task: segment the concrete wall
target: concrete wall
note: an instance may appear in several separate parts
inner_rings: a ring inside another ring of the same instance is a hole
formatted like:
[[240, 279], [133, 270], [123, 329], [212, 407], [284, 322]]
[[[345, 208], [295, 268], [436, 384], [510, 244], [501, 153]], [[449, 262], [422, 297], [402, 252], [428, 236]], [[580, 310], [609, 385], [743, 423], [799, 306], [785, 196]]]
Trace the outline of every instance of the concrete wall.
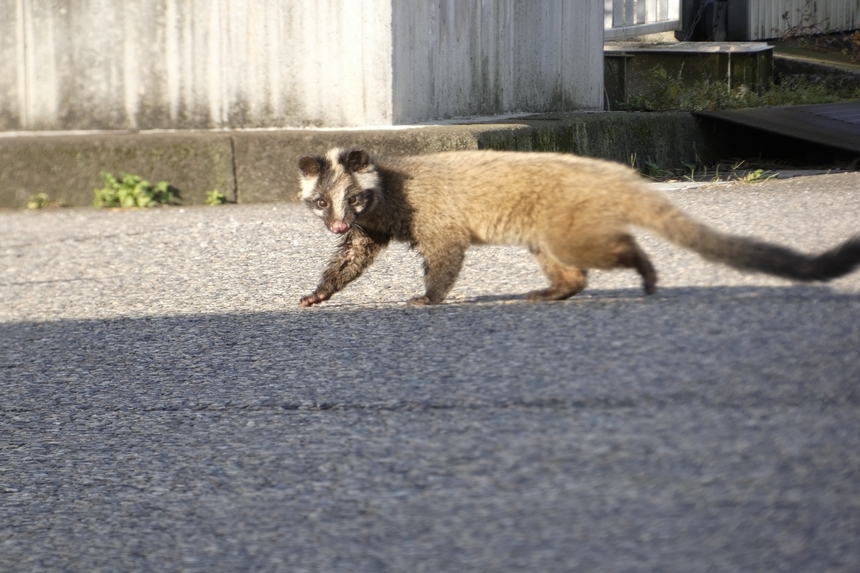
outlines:
[[395, 1], [393, 7], [394, 119], [398, 123], [472, 115], [488, 115], [521, 111], [536, 112], [602, 108], [603, 2], [591, 0], [486, 0], [482, 2], [465, 0]]
[[[347, 0], [340, 2], [257, 0], [0, 0], [0, 45], [3, 70], [0, 81], [0, 129], [116, 129], [298, 126], [309, 124], [369, 124], [390, 122], [391, 112], [386, 95], [391, 89], [390, 66], [382, 65], [390, 41], [390, 11], [382, 0]], [[324, 62], [337, 62], [337, 73], [328, 75]]]
[[468, 115], [600, 108], [602, 89], [602, 2], [595, 0], [0, 0], [0, 130], [207, 128], [386, 125]]

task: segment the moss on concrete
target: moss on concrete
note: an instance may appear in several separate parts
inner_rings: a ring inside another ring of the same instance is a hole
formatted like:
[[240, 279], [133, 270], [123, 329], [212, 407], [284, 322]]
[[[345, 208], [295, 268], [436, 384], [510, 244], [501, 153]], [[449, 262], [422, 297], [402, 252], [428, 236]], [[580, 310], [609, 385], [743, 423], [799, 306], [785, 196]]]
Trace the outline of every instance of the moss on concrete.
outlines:
[[613, 112], [609, 113], [599, 113], [557, 114], [550, 120], [543, 116], [517, 121], [522, 130], [515, 138], [499, 137], [498, 133], [491, 131], [479, 137], [479, 146], [483, 148], [540, 151], [555, 151], [608, 159], [629, 164], [634, 157], [637, 165], [641, 167], [645, 161], [652, 161], [668, 169], [681, 167], [687, 164], [714, 161], [720, 158], [719, 150], [710, 145], [700, 128], [697, 120], [687, 113], [656, 113], [648, 114]]

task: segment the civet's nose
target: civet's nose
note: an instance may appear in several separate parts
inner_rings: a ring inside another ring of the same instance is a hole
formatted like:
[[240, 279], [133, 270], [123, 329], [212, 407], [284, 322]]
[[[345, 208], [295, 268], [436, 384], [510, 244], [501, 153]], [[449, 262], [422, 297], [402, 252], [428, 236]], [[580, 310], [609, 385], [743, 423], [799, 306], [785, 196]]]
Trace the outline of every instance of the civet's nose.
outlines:
[[350, 229], [350, 224], [340, 221], [330, 223], [329, 227], [331, 231], [338, 234], [342, 234], [346, 232]]

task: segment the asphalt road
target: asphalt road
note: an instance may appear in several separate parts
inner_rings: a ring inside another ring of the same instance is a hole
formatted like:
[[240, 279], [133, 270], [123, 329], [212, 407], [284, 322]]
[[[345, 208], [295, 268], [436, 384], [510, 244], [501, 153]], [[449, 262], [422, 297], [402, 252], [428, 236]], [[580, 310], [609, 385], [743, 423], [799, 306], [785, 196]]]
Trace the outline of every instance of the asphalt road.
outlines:
[[[522, 250], [486, 247], [470, 251], [466, 271], [445, 305], [411, 308], [403, 302], [421, 291], [420, 266], [412, 252], [392, 247], [367, 275], [324, 305], [303, 310], [296, 303], [312, 290], [335, 239], [298, 204], [126, 211], [66, 210], [0, 213], [0, 571], [69, 571], [510, 572], [599, 571], [710, 572], [860, 572], [860, 272], [825, 286], [798, 285], [718, 267], [651, 237], [641, 240], [660, 274], [660, 291], [646, 298], [633, 271], [594, 274], [589, 290], [566, 302], [527, 304], [518, 295], [543, 284], [535, 264]], [[719, 228], [819, 251], [860, 231], [860, 173], [669, 192], [677, 203]]]

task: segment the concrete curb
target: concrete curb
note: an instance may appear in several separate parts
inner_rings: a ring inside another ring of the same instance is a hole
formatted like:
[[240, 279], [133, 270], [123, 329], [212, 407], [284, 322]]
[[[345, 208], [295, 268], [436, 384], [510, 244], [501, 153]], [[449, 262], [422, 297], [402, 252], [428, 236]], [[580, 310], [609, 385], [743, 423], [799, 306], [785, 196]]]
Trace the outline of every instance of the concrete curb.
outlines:
[[218, 189], [232, 202], [245, 203], [292, 201], [298, 191], [295, 163], [300, 154], [321, 152], [333, 146], [363, 147], [380, 154], [416, 154], [447, 150], [492, 148], [515, 150], [560, 151], [642, 165], [649, 160], [665, 168], [720, 159], [721, 151], [696, 118], [685, 112], [647, 113], [608, 112], [604, 113], [576, 112], [539, 115], [482, 123], [413, 126], [396, 128], [351, 130], [304, 130], [212, 131], [61, 134], [28, 134], [0, 137], [0, 208], [25, 208], [28, 196], [46, 192], [52, 200], [68, 206], [91, 206], [94, 188], [101, 185], [100, 171], [127, 172], [155, 181], [166, 180], [181, 192], [182, 204], [204, 204], [207, 190]]

